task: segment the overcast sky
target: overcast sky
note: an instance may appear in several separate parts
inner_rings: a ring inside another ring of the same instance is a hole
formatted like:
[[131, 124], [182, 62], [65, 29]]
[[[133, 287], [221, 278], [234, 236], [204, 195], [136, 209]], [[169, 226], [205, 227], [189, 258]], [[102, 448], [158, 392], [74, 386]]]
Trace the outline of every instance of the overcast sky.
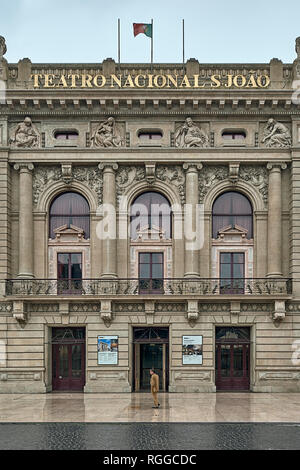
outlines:
[[9, 62], [17, 62], [20, 58], [28, 57], [34, 62], [100, 62], [109, 56], [117, 60], [117, 19], [121, 18], [121, 62], [148, 62], [150, 58], [150, 39], [141, 34], [134, 38], [132, 22], [147, 23], [154, 19], [154, 62], [182, 62], [182, 19], [185, 19], [185, 58], [195, 57], [201, 62], [267, 62], [275, 56], [285, 62], [292, 62], [295, 58], [295, 38], [300, 35], [300, 0], [113, 0], [0, 0], [0, 35], [5, 36], [8, 50], [6, 57]]

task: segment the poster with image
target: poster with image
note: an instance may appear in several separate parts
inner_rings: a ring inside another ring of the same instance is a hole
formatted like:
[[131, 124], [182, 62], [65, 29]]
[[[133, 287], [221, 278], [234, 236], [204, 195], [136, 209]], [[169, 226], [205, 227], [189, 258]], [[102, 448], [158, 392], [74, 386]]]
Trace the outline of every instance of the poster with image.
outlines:
[[182, 336], [182, 361], [183, 365], [202, 365], [203, 357], [202, 341], [203, 337], [201, 336]]
[[118, 336], [98, 336], [98, 365], [118, 365]]

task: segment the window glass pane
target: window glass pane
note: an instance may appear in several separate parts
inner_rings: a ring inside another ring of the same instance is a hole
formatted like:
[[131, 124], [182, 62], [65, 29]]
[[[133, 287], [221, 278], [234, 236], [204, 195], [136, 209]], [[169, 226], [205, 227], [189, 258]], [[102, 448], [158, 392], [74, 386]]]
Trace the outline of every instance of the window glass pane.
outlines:
[[231, 278], [231, 265], [229, 264], [221, 264], [220, 269], [220, 274], [221, 278]]
[[252, 238], [252, 207], [250, 201], [241, 193], [232, 191], [221, 194], [215, 201], [213, 207], [213, 222], [212, 226], [213, 230], [213, 237], [217, 239], [218, 231], [228, 226], [232, 226], [237, 225], [247, 230], [247, 238]]
[[65, 378], [66, 378], [69, 376], [68, 357], [68, 345], [61, 345], [59, 348], [59, 373], [60, 377]]
[[250, 328], [244, 327], [217, 327], [216, 330], [216, 340], [226, 340], [239, 339], [250, 340]]
[[163, 276], [163, 266], [160, 264], [153, 264], [152, 267], [152, 278], [162, 278]]
[[153, 253], [152, 256], [152, 263], [162, 263], [163, 261], [163, 254], [161, 253]]
[[150, 263], [150, 255], [151, 257], [150, 253], [140, 253], [139, 258], [140, 263]]
[[233, 376], [236, 377], [243, 377], [243, 346], [241, 345], [233, 345]]
[[140, 264], [140, 277], [143, 278], [149, 279], [151, 274], [150, 267], [151, 267], [150, 264]]
[[221, 345], [221, 376], [224, 377], [229, 377], [230, 375], [230, 353], [231, 355], [230, 349], [230, 345]]
[[131, 207], [131, 216], [130, 220], [131, 224], [131, 238], [136, 241], [137, 237], [137, 233], [138, 227], [142, 228], [147, 227], [160, 229], [163, 233], [166, 239], [171, 239], [171, 226], [172, 216], [170, 203], [164, 196], [159, 193], [153, 192], [146, 192], [137, 197], [134, 201]]
[[221, 263], [231, 263], [231, 254], [229, 253], [221, 253], [220, 255]]
[[233, 253], [233, 262], [236, 263], [244, 263], [244, 253]]
[[77, 193], [71, 192], [67, 192], [58, 196], [52, 203], [50, 209], [50, 220], [49, 235], [52, 239], [55, 238], [55, 232], [53, 230], [66, 224], [68, 228], [72, 225], [84, 230], [85, 239], [90, 237], [90, 228], [89, 223], [90, 219], [89, 212], [89, 207], [88, 203], [84, 197]]
[[82, 369], [82, 364], [81, 366], [82, 358], [81, 356], [82, 346], [78, 344], [79, 345], [72, 345], [72, 377], [79, 378], [81, 377]]
[[58, 253], [58, 279], [68, 279], [69, 277], [69, 254], [64, 254], [60, 253], [59, 255]]
[[242, 264], [234, 264], [233, 267], [233, 277], [236, 278], [243, 278], [244, 276], [244, 265]]

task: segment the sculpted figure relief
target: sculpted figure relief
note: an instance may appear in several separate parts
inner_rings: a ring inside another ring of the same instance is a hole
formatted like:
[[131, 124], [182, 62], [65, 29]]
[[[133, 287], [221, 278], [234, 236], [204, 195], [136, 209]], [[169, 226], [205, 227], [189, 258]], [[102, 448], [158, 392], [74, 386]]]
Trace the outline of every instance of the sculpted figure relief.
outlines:
[[34, 126], [30, 117], [26, 117], [23, 122], [19, 123], [15, 129], [13, 138], [10, 139], [10, 143], [11, 143], [17, 147], [22, 148], [36, 148], [40, 146], [40, 135], [38, 131], [35, 126]]
[[266, 147], [278, 148], [289, 147], [291, 144], [291, 135], [289, 129], [283, 124], [278, 122], [271, 118], [268, 122], [264, 129], [262, 143], [266, 143]]
[[183, 125], [177, 129], [174, 136], [175, 140], [175, 146], [184, 148], [195, 147], [209, 147], [209, 141], [208, 137], [204, 131], [200, 128], [194, 124], [193, 120], [189, 117], [188, 117]]
[[6, 43], [5, 42], [5, 38], [2, 36], [0, 36], [0, 60], [1, 60], [7, 51]]
[[109, 117], [106, 121], [102, 122], [98, 127], [91, 138], [91, 147], [105, 147], [103, 148], [112, 147], [118, 147], [123, 146], [124, 142], [119, 132], [116, 127], [115, 120], [113, 117]]

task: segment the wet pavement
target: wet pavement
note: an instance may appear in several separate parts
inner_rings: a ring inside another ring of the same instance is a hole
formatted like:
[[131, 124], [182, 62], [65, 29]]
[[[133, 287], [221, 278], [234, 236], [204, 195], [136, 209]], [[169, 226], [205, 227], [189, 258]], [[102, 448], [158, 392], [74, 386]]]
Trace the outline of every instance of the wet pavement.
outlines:
[[1, 423], [0, 428], [0, 450], [7, 450], [161, 450], [282, 450], [300, 450], [300, 424], [282, 423]]

